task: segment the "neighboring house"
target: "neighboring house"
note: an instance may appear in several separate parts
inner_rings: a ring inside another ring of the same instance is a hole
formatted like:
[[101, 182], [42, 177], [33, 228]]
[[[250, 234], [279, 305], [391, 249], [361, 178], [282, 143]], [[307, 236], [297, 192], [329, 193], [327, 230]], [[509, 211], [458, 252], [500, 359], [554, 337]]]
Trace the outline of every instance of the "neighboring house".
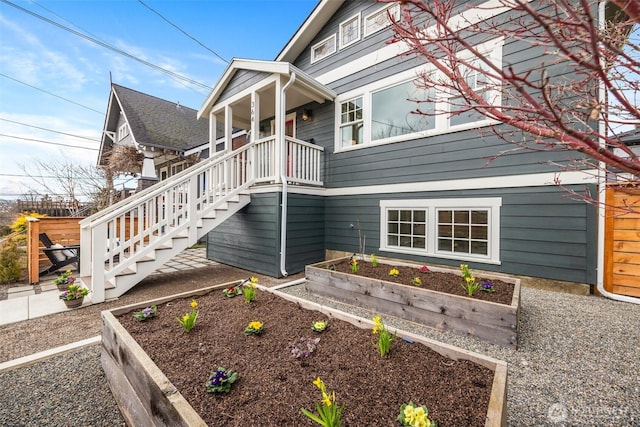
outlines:
[[[397, 55], [400, 46], [385, 43], [392, 37], [387, 11], [399, 18], [399, 6], [366, 1], [321, 1], [274, 61], [233, 60], [198, 113], [212, 123], [243, 128], [262, 138], [274, 138], [276, 150], [291, 142], [310, 142], [324, 151], [321, 165], [322, 186], [286, 185], [292, 167], [289, 147], [272, 181], [252, 188], [251, 204], [209, 233], [208, 258], [274, 276], [300, 272], [306, 264], [323, 260], [327, 251], [359, 252], [361, 235], [366, 253], [455, 266], [465, 262], [474, 268], [588, 284], [596, 282], [597, 230], [595, 208], [587, 203], [571, 200], [554, 182], [556, 168], [546, 162], [566, 160], [567, 153], [523, 151], [498, 158], [485, 168], [487, 158], [510, 146], [490, 134], [481, 137], [477, 129], [490, 124], [482, 117], [461, 115], [428, 120], [411, 114], [416, 105], [405, 100], [415, 93], [416, 72], [429, 69], [419, 58]], [[518, 64], [523, 54], [517, 40], [496, 39], [479, 47], [500, 61]], [[595, 190], [595, 179], [578, 172], [561, 174], [563, 186], [581, 192], [586, 185]], [[442, 108], [423, 104], [421, 108]], [[490, 14], [491, 8], [477, 12]]]
[[[145, 188], [160, 180], [166, 179], [180, 172], [201, 159], [209, 157], [209, 125], [207, 119], [197, 120], [197, 111], [191, 108], [112, 83], [102, 137], [98, 165], [105, 165], [109, 160], [109, 155], [114, 147], [119, 145], [134, 148], [141, 156], [138, 169], [127, 171], [140, 174], [137, 190]], [[244, 143], [244, 135], [235, 135], [234, 144], [238, 146]], [[219, 150], [225, 149], [220, 145]]]

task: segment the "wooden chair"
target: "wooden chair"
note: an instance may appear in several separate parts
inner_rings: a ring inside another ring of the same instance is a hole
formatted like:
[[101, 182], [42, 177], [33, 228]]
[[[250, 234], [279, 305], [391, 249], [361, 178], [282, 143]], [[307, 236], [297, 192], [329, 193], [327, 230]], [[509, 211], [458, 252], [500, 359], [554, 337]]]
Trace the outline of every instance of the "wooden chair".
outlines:
[[52, 242], [46, 233], [40, 233], [39, 238], [45, 247], [43, 251], [52, 263], [52, 265], [38, 274], [41, 276], [55, 272], [71, 264], [76, 264], [79, 270], [80, 256], [80, 245], [71, 245], [65, 246], [58, 244], [53, 244]]

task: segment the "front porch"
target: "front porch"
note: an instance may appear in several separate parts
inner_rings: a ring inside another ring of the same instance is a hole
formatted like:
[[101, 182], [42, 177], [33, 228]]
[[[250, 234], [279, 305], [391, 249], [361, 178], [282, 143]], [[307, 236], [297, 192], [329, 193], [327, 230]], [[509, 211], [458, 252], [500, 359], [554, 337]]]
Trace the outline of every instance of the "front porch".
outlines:
[[316, 138], [312, 106], [334, 100], [335, 93], [289, 63], [235, 59], [228, 67], [219, 83], [198, 112], [199, 117], [208, 117], [210, 129], [210, 153], [216, 152], [216, 141], [224, 140], [221, 151], [218, 143], [218, 152], [228, 152], [232, 150], [233, 129], [241, 129], [247, 132], [247, 143], [254, 145], [250, 158], [243, 159], [251, 168], [256, 184], [288, 184], [322, 186], [322, 154], [324, 147], [315, 144]]

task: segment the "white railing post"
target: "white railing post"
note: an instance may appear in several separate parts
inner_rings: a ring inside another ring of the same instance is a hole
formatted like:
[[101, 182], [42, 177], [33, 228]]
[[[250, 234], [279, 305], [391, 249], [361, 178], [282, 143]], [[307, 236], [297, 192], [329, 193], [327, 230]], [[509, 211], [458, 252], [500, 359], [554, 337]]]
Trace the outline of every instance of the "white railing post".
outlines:
[[[80, 229], [80, 269], [79, 273], [80, 277], [86, 277], [91, 275], [91, 266], [93, 251], [89, 249], [93, 247], [91, 239], [92, 237], [92, 230], [90, 226], [86, 225], [82, 225]], [[81, 256], [84, 254], [86, 256]]]
[[187, 215], [186, 222], [188, 225], [188, 238], [189, 244], [195, 244], [197, 240], [197, 224], [198, 214], [197, 210], [198, 198], [198, 175], [195, 175], [190, 178], [188, 186], [188, 194], [186, 195], [187, 209]]
[[107, 225], [106, 223], [102, 223], [94, 227], [92, 231], [91, 261], [91, 293], [89, 297], [93, 303], [105, 302], [105, 274], [104, 253], [106, 245]]

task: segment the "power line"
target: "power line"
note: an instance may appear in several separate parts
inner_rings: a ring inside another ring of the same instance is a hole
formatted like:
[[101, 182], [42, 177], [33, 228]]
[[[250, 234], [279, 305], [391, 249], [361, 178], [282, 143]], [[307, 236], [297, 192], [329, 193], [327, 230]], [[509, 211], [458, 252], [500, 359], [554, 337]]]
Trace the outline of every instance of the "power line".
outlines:
[[167, 74], [173, 77], [190, 83], [194, 85], [209, 90], [213, 90], [210, 86], [161, 67], [140, 58], [134, 55], [124, 51], [109, 44], [96, 39], [45, 17], [6, 0], [0, 0], [1, 1], [21, 11], [53, 25], [84, 39], [107, 49], [113, 51], [156, 70]]
[[[0, 176], [9, 177], [17, 177], [47, 179], [55, 179], [60, 178], [59, 176], [49, 175], [40, 175], [18, 174], [8, 174], [0, 173]], [[72, 179], [77, 180], [83, 180], [96, 181], [102, 179], [98, 177], [75, 177]]]
[[37, 139], [28, 138], [11, 135], [4, 134], [0, 134], [1, 137], [5, 137], [17, 139], [30, 141], [39, 142], [52, 145], [62, 146], [80, 149], [99, 151], [99, 150], [100, 149], [96, 148], [85, 147], [67, 144], [48, 141]]
[[52, 96], [58, 98], [86, 109], [90, 110], [104, 116], [104, 112], [99, 111], [87, 106], [81, 104], [58, 95], [40, 88], [34, 86], [2, 73], [0, 73], [0, 77], [1, 76], [27, 86]]
[[149, 6], [141, 0], [137, 1], [149, 10], [157, 15], [167, 23], [175, 28], [207, 50], [213, 54], [225, 63], [229, 64], [229, 61], [225, 59], [216, 52], [211, 49], [189, 34], [177, 25], [170, 21], [165, 17], [157, 11]]
[[16, 121], [10, 120], [11, 119], [0, 118], [0, 120], [9, 122], [21, 125], [51, 132], [64, 135], [73, 137], [87, 140], [97, 142], [101, 142], [99, 141], [101, 140], [88, 137], [77, 135], [72, 134], [54, 130], [27, 124]]

